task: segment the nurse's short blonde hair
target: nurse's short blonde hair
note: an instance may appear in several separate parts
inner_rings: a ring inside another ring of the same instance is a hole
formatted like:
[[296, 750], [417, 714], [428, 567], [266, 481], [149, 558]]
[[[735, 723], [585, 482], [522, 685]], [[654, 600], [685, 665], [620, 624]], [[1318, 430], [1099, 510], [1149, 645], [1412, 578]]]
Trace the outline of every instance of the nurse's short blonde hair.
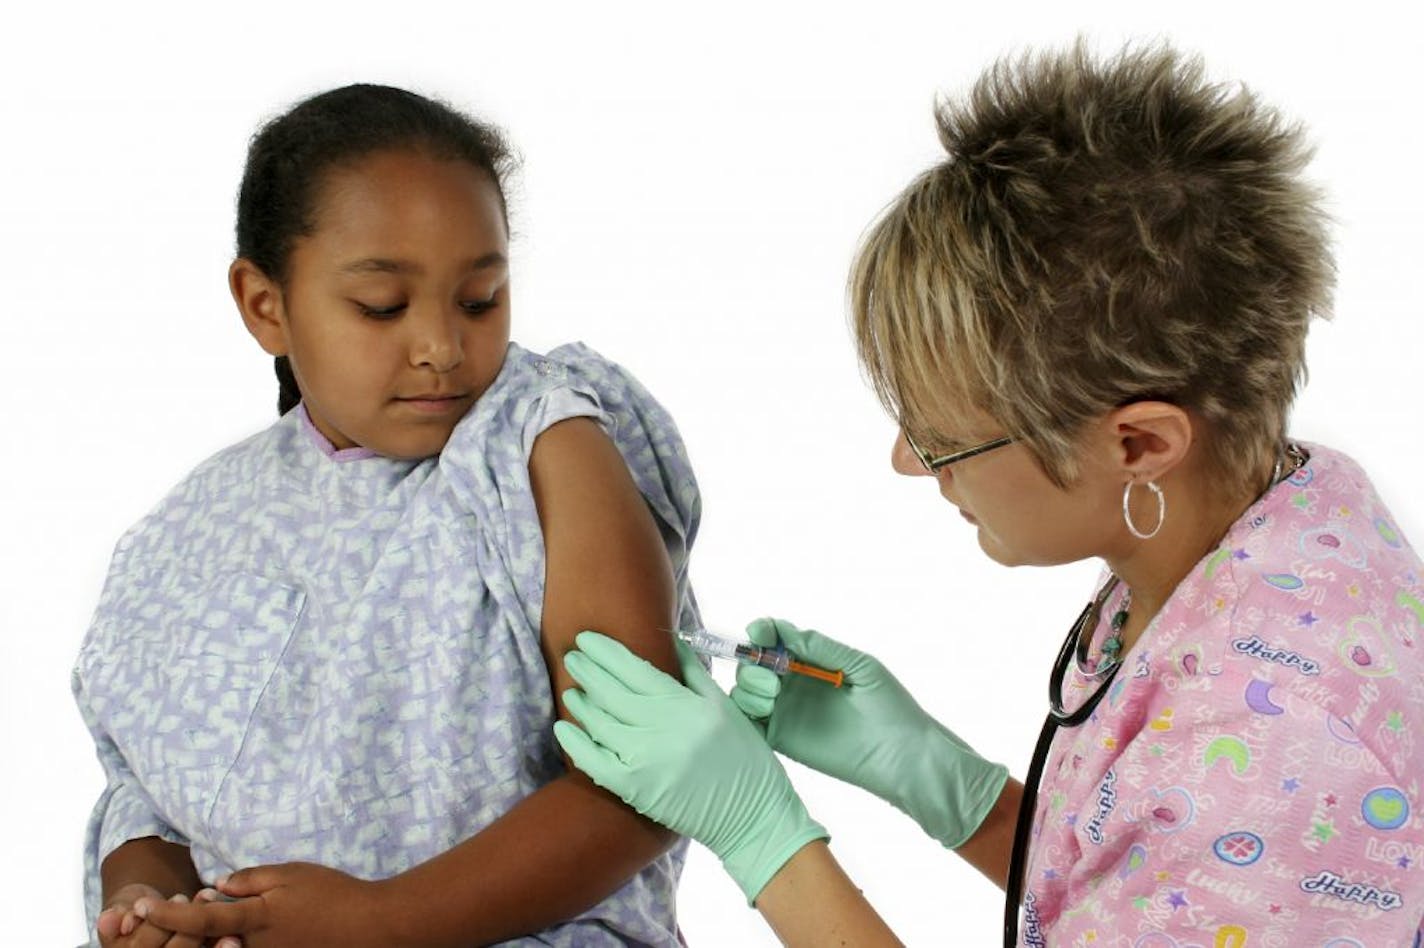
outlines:
[[1334, 272], [1319, 192], [1300, 176], [1311, 155], [1300, 130], [1241, 86], [1210, 83], [1200, 62], [1163, 45], [1129, 47], [1107, 59], [1097, 58], [1080, 42], [1067, 51], [1000, 60], [981, 77], [965, 100], [941, 102], [936, 114], [946, 158], [911, 182], [865, 235], [850, 277], [852, 319], [862, 363], [884, 404], [928, 451], [960, 445], [962, 432], [935, 430], [936, 406], [959, 403], [985, 411], [1032, 450], [1051, 479], [1062, 487], [1076, 479], [1076, 440], [1087, 422], [1134, 400], [1161, 399], [1191, 410], [1207, 423], [1206, 447], [1225, 488], [1258, 484], [1282, 445], [1289, 408], [1303, 376], [1307, 322], [1329, 309]]

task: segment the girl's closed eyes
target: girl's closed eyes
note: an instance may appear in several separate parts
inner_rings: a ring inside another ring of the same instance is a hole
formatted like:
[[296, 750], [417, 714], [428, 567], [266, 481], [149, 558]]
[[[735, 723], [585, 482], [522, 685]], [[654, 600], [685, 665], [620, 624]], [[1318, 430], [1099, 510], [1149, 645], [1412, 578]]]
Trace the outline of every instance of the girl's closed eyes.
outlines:
[[[380, 305], [364, 303], [356, 300], [352, 300], [353, 305], [365, 316], [376, 319], [391, 319], [399, 316], [406, 311], [409, 303], [403, 302], [386, 305]], [[463, 310], [471, 315], [479, 315], [489, 311], [497, 305], [497, 300], [492, 297], [488, 299], [462, 301], [458, 304]]]

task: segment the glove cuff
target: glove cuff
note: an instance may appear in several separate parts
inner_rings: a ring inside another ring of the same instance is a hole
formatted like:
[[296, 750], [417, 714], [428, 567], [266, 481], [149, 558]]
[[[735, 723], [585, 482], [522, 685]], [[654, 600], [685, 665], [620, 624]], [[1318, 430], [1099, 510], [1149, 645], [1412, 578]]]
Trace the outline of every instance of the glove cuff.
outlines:
[[950, 731], [942, 730], [916, 759], [918, 763], [913, 774], [907, 774], [899, 798], [891, 802], [908, 815], [930, 836], [949, 849], [958, 848], [973, 836], [995, 805], [1009, 776], [1008, 767], [981, 758]]
[[743, 891], [750, 907], [755, 907], [756, 898], [771, 879], [803, 846], [818, 839], [829, 839], [829, 834], [823, 826], [811, 818], [798, 799], [759, 832], [751, 834], [744, 845], [722, 857], [723, 867]]

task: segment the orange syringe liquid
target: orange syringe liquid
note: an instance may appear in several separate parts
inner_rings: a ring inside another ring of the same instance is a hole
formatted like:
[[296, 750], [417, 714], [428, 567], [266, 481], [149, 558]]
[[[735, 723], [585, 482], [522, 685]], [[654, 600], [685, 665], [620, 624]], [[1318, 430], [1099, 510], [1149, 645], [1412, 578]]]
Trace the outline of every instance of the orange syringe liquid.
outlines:
[[748, 643], [738, 642], [718, 636], [704, 629], [690, 630], [677, 630], [675, 635], [695, 651], [706, 655], [734, 660], [746, 664], [766, 668], [779, 675], [793, 673], [827, 682], [838, 688], [842, 686], [845, 674], [839, 670], [830, 670], [796, 660], [783, 649], [768, 648]]

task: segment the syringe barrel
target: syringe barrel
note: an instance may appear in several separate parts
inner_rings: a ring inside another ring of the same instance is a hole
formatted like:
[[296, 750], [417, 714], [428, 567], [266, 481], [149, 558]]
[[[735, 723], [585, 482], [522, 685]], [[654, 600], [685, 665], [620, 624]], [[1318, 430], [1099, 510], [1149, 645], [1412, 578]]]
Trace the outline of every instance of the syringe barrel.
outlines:
[[678, 630], [676, 634], [695, 651], [714, 656], [734, 660], [738, 658], [738, 643], [711, 633], [704, 629]]
[[774, 649], [751, 645], [738, 645], [736, 651], [738, 658], [747, 662], [771, 670], [780, 676], [787, 672], [790, 660], [789, 654], [782, 649]]

